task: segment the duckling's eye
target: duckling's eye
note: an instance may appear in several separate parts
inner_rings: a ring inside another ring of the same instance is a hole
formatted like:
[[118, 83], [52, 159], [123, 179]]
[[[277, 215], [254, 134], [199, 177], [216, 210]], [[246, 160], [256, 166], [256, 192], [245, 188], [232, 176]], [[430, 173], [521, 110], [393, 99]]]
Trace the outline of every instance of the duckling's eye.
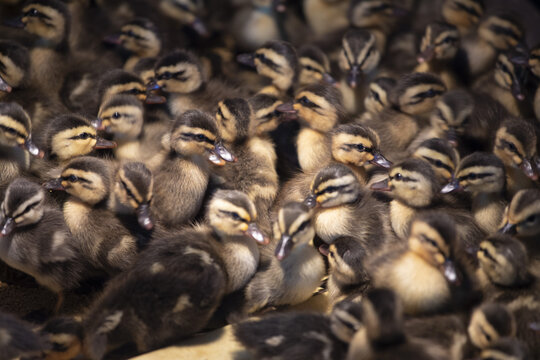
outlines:
[[39, 11], [35, 9], [33, 9], [29, 10], [26, 14], [26, 16], [35, 17], [39, 16]]
[[330, 251], [329, 254], [331, 258], [335, 258], [334, 252], [332, 251]]
[[127, 94], [137, 95], [143, 93], [145, 92], [138, 89], [134, 88], [135, 89], [131, 89], [128, 91], [126, 91], [126, 95]]
[[330, 193], [330, 192], [334, 192], [338, 190], [338, 187], [332, 186], [328, 187], [325, 190], [325, 192]]
[[239, 221], [243, 219], [236, 213], [234, 212], [231, 212], [231, 216], [235, 221]]
[[299, 103], [307, 107], [317, 107], [317, 105], [311, 101], [305, 96], [304, 96], [298, 100]]
[[474, 173], [470, 173], [472, 174], [469, 174], [468, 178], [471, 180], [473, 180], [477, 179], [477, 175]]
[[525, 222], [530, 223], [532, 223], [536, 221], [536, 215], [530, 215], [525, 221]]
[[195, 137], [198, 142], [202, 142], [206, 140], [206, 136], [202, 135], [203, 134], [199, 134], [195, 136]]
[[376, 91], [370, 91], [370, 95], [374, 98], [374, 100], [380, 103], [382, 103], [382, 102], [379, 95]]
[[455, 40], [455, 38], [451, 37], [447, 37], [443, 39], [442, 43], [449, 44], [454, 42]]
[[172, 78], [172, 73], [171, 73], [167, 71], [167, 72], [164, 73], [159, 76], [162, 80], [163, 79], [167, 80]]
[[517, 152], [517, 148], [516, 147], [513, 143], [509, 142], [507, 144], [508, 149], [513, 152]]
[[298, 228], [296, 232], [300, 232], [302, 231], [308, 226], [309, 222], [310, 221], [306, 221], [302, 223]]
[[361, 144], [357, 144], [356, 147], [356, 149], [360, 152], [364, 152], [366, 150], [365, 146]]
[[90, 134], [85, 132], [86, 133], [83, 133], [79, 135], [79, 139], [85, 140], [89, 138], [90, 137], [92, 136]]
[[393, 180], [400, 181], [401, 181], [403, 177], [401, 173], [397, 173], [393, 178], [395, 179]]
[[5, 130], [10, 134], [15, 135], [17, 133], [15, 129], [7, 127], [5, 127]]
[[111, 116], [115, 119], [119, 119], [121, 117], [120, 113], [116, 112]]
[[69, 175], [71, 176], [68, 176], [66, 180], [70, 182], [74, 183], [78, 181], [78, 177], [74, 175]]
[[440, 167], [442, 167], [443, 164], [441, 160], [436, 160], [435, 162], [435, 166]]

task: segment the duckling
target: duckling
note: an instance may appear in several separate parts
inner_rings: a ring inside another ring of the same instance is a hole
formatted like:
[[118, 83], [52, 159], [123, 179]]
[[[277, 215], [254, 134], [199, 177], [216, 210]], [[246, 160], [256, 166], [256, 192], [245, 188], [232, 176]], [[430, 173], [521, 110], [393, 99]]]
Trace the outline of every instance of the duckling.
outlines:
[[164, 56], [158, 60], [154, 68], [155, 76], [155, 83], [150, 83], [149, 88], [155, 88], [160, 89], [167, 94], [167, 103], [170, 113], [174, 117], [180, 116], [189, 109], [197, 109], [209, 112], [214, 112], [218, 101], [227, 97], [241, 96], [242, 94], [240, 90], [229, 86], [223, 82], [217, 79], [209, 81], [206, 80], [202, 71], [202, 66], [198, 58], [192, 53], [182, 50], [176, 50]]
[[459, 33], [456, 27], [447, 23], [441, 22], [435, 22], [428, 25], [422, 38], [420, 48], [420, 53], [417, 58], [419, 65], [415, 68], [414, 72], [427, 72], [435, 74], [440, 78], [448, 89], [453, 89], [459, 84], [463, 82], [463, 76], [460, 77], [458, 65], [459, 58], [457, 55], [459, 48]]
[[395, 292], [389, 289], [379, 287], [368, 292], [362, 303], [364, 328], [356, 332], [351, 342], [346, 359], [376, 359], [380, 360], [401, 358], [408, 359], [449, 359], [448, 354], [441, 348], [435, 344], [422, 339], [416, 339], [408, 337], [403, 328], [403, 312], [407, 307]]
[[506, 337], [515, 337], [516, 333], [516, 320], [508, 307], [500, 303], [487, 302], [475, 309], [471, 316], [467, 330], [470, 341], [476, 348], [483, 350], [490, 347], [499, 340]]
[[508, 360], [512, 359], [519, 360], [529, 360], [535, 358], [530, 353], [525, 344], [518, 340], [510, 337], [511, 338], [503, 338], [496, 342], [488, 348], [482, 351], [479, 358], [483, 360], [495, 359]]
[[503, 193], [505, 188], [505, 179], [504, 166], [501, 160], [493, 154], [489, 153], [476, 152], [462, 159], [451, 181], [442, 188], [441, 192], [446, 193], [458, 190], [466, 191], [472, 193], [472, 203], [471, 210], [476, 222], [483, 231], [487, 234], [493, 233], [501, 222], [506, 204]]
[[452, 175], [454, 174], [459, 162], [459, 155], [455, 149], [445, 140], [437, 138], [432, 138], [422, 142], [411, 155], [414, 158], [422, 159], [426, 161], [431, 165], [437, 179], [438, 184], [442, 187], [448, 183], [452, 179]]
[[364, 107], [365, 111], [358, 120], [361, 123], [369, 120], [374, 117], [390, 105], [389, 100], [389, 94], [392, 88], [396, 85], [396, 81], [392, 78], [380, 76], [374, 79], [369, 85], [368, 91], [364, 99]]
[[[83, 323], [85, 331], [85, 344], [91, 359], [102, 359], [107, 347], [134, 342], [139, 352], [151, 350], [194, 334], [203, 329], [219, 304], [224, 294], [243, 286], [255, 271], [258, 261], [251, 262], [258, 246], [252, 246], [253, 238], [262, 242], [265, 238], [255, 224], [256, 213], [253, 205], [245, 194], [235, 191], [218, 191], [209, 203], [208, 214], [209, 224], [185, 228], [176, 234], [154, 240], [130, 269], [121, 274], [108, 284], [103, 295], [88, 312]], [[245, 265], [250, 262], [249, 270]]]
[[363, 295], [370, 287], [370, 283], [371, 279], [366, 268], [367, 252], [364, 246], [354, 238], [350, 237], [340, 237], [331, 244], [327, 245], [323, 244], [319, 246], [319, 250], [323, 255], [327, 257], [329, 266], [327, 286], [328, 294], [329, 303], [336, 306], [340, 301], [353, 300]]
[[536, 182], [538, 176], [533, 168], [534, 158], [537, 151], [537, 139], [535, 127], [527, 121], [520, 119], [509, 119], [502, 122], [496, 133], [493, 148], [493, 153], [499, 157], [503, 162], [505, 166], [506, 178], [506, 186], [508, 194], [512, 196], [519, 190], [527, 188], [537, 187]]
[[319, 171], [312, 181], [309, 195], [305, 200], [305, 204], [316, 210], [313, 218], [317, 235], [326, 243], [330, 244], [340, 237], [350, 237], [355, 239], [364, 246], [367, 254], [371, 254], [394, 240], [386, 214], [387, 210], [385, 205], [377, 200], [372, 193], [363, 189], [351, 169], [342, 164], [332, 164]]
[[459, 33], [462, 38], [470, 36], [476, 28], [477, 25], [480, 19], [483, 15], [485, 6], [483, 0], [445, 0], [442, 5], [442, 16], [446, 22], [453, 25], [458, 29]]
[[56, 311], [60, 310], [63, 300], [63, 290], [76, 288], [84, 273], [85, 265], [81, 252], [76, 246], [69, 230], [59, 210], [46, 204], [45, 192], [41, 186], [23, 178], [16, 178], [7, 188], [4, 200], [1, 206], [0, 219], [1, 228], [0, 237], [0, 257], [6, 264], [35, 278], [38, 283], [56, 293], [58, 297]]
[[357, 303], [350, 301], [343, 301], [335, 306], [329, 316], [325, 314], [312, 312], [291, 312], [270, 314], [260, 319], [242, 322], [234, 326], [234, 332], [236, 339], [240, 342], [257, 358], [269, 358], [276, 357], [286, 359], [294, 359], [307, 358], [320, 360], [325, 359], [343, 359], [346, 354], [348, 345], [354, 333], [363, 327], [362, 320], [362, 307]]
[[265, 93], [277, 96], [283, 96], [292, 91], [297, 81], [299, 69], [298, 58], [295, 48], [289, 42], [277, 41], [270, 41], [265, 44], [252, 53], [238, 55], [237, 60], [239, 63], [256, 69], [257, 73], [263, 77], [271, 80], [271, 85], [258, 90], [259, 93]]
[[480, 23], [478, 29], [478, 37], [467, 41], [463, 41], [462, 46], [467, 55], [469, 73], [473, 79], [490, 70], [495, 62], [499, 52], [508, 50], [512, 47], [517, 45], [523, 39], [523, 31], [520, 25], [513, 19], [506, 15], [502, 14], [497, 15], [495, 14], [483, 19]]
[[372, 118], [362, 122], [362, 124], [371, 128], [381, 137], [381, 151], [388, 157], [390, 161], [397, 161], [404, 156], [405, 150], [417, 135], [420, 129], [427, 122], [426, 119], [432, 112], [438, 100], [446, 90], [446, 88], [442, 81], [436, 76], [428, 73], [412, 73], [402, 77], [391, 91], [389, 100], [391, 105]]
[[50, 345], [43, 353], [44, 358], [48, 360], [65, 360], [72, 359], [79, 355], [82, 351], [83, 339], [83, 330], [81, 322], [70, 317], [65, 317], [55, 317], [46, 322], [40, 329], [39, 333], [41, 337], [46, 343]]
[[266, 306], [293, 305], [303, 302], [311, 297], [320, 284], [326, 271], [324, 262], [317, 249], [313, 246], [312, 241], [315, 235], [315, 231], [311, 222], [311, 214], [308, 208], [301, 203], [292, 202], [285, 205], [279, 212], [274, 227], [275, 249], [275, 258], [271, 260], [267, 268], [258, 271], [247, 285], [245, 291], [246, 303], [244, 307], [248, 313], [252, 313]]
[[528, 71], [525, 65], [512, 60], [515, 55], [511, 52], [501, 52], [497, 58], [493, 72], [479, 79], [473, 86], [476, 90], [485, 92], [502, 104], [511, 115], [515, 116], [528, 117], [533, 115], [533, 110], [528, 101], [525, 101], [525, 84]]
[[208, 115], [198, 110], [189, 110], [179, 117], [174, 124], [170, 132], [166, 138], [168, 143], [163, 151], [165, 156], [162, 162], [155, 168], [150, 168], [154, 173], [154, 203], [156, 216], [167, 227], [182, 225], [191, 220], [199, 211], [208, 185], [210, 169], [207, 163], [209, 161], [217, 165], [224, 165], [226, 161], [230, 162], [234, 161], [234, 157], [220, 142], [218, 129], [215, 120]]
[[168, 132], [169, 127], [164, 124], [158, 122], [148, 123], [144, 124], [145, 120], [145, 110], [138, 98], [132, 95], [124, 95], [120, 94], [109, 97], [100, 107], [97, 119], [91, 123], [98, 130], [103, 130], [108, 134], [112, 134], [114, 142], [118, 145], [113, 149], [114, 157], [120, 160], [145, 161], [150, 159], [158, 153], [161, 149], [161, 139], [164, 134]]
[[130, 55], [125, 62], [123, 68], [128, 71], [133, 71], [136, 63], [143, 58], [154, 58], [158, 56], [161, 51], [162, 45], [161, 39], [156, 26], [153, 22], [145, 18], [137, 18], [121, 27], [119, 34], [106, 37], [104, 41], [117, 45], [122, 49], [130, 53]]
[[32, 126], [29, 116], [19, 104], [8, 102], [0, 102], [0, 147], [1, 151], [0, 164], [0, 195], [10, 182], [24, 171], [28, 170], [30, 165], [30, 159], [28, 154], [39, 157], [43, 157], [44, 153], [34, 144], [31, 134]]
[[279, 183], [275, 165], [276, 161], [276, 155], [273, 144], [269, 141], [254, 135], [256, 125], [253, 112], [248, 101], [240, 98], [226, 99], [219, 103], [216, 118], [220, 133], [225, 145], [235, 154], [236, 161], [228, 166], [216, 169], [215, 172], [221, 183], [218, 187], [238, 190], [246, 193], [255, 204], [259, 214], [267, 214], [277, 195]]
[[298, 51], [299, 72], [298, 79], [298, 84], [302, 87], [314, 83], [323, 81], [330, 84], [335, 84], [335, 80], [331, 75], [330, 61], [324, 52], [316, 46], [312, 45], [303, 45]]
[[363, 100], [365, 95], [365, 88], [379, 62], [381, 54], [377, 47], [375, 35], [363, 29], [353, 29], [346, 32], [342, 39], [342, 45], [339, 57], [339, 66], [345, 75], [345, 79], [341, 83], [339, 88], [342, 94], [344, 106], [349, 113], [356, 114], [362, 111]]
[[[458, 237], [455, 223], [451, 217], [441, 211], [429, 211], [417, 216], [412, 222], [408, 239], [408, 248], [391, 249], [375, 258], [367, 265], [375, 287], [390, 287], [402, 299], [405, 313], [414, 315], [440, 312], [446, 309], [463, 306], [456, 301], [458, 292], [466, 280], [461, 265], [455, 259]], [[417, 278], [421, 273], [422, 279]]]
[[17, 359], [23, 357], [39, 357], [45, 347], [42, 340], [33, 330], [30, 324], [26, 323], [12, 315], [2, 312], [0, 315], [0, 331], [2, 335], [0, 346], [0, 350], [2, 353], [2, 357], [8, 360], [11, 359]]
[[540, 232], [540, 190], [536, 189], [525, 189], [517, 192], [512, 198], [510, 203], [504, 213], [503, 219], [499, 228], [499, 232], [515, 236], [526, 246], [528, 254], [532, 260], [536, 260], [540, 259], [540, 247], [537, 239]]

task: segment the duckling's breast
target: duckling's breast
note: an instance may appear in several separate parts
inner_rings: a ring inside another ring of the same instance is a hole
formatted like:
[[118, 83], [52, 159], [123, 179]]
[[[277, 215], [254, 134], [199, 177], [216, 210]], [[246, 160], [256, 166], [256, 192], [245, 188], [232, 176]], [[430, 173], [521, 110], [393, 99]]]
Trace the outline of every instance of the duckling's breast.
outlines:
[[351, 233], [352, 224], [356, 222], [355, 215], [348, 207], [343, 206], [334, 208], [324, 209], [316, 215], [315, 220], [316, 233], [322, 240], [328, 244], [334, 243], [332, 242], [339, 237], [346, 236], [351, 236], [355, 237], [358, 235]]
[[309, 128], [304, 128], [299, 131], [297, 142], [297, 148], [299, 163], [303, 171], [310, 171], [318, 168], [329, 160], [330, 156], [325, 134], [319, 132]]

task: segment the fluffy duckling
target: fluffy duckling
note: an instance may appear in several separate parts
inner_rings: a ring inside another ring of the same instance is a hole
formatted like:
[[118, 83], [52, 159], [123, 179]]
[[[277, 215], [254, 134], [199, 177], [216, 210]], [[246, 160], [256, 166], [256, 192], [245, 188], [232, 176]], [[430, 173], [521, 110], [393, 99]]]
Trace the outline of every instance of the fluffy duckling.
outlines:
[[31, 136], [32, 125], [28, 115], [21, 106], [15, 103], [7, 102], [2, 102], [0, 105], [0, 147], [1, 151], [0, 162], [0, 192], [1, 194], [10, 182], [24, 171], [28, 170], [30, 165], [30, 159], [27, 153], [42, 158], [44, 154], [34, 143]]
[[516, 236], [521, 241], [526, 245], [529, 256], [535, 260], [540, 259], [540, 245], [537, 239], [540, 232], [540, 190], [536, 189], [525, 189], [517, 192], [513, 197], [504, 214], [503, 220], [499, 228], [499, 232]]
[[538, 178], [533, 166], [535, 162], [534, 158], [537, 152], [537, 139], [535, 127], [527, 121], [520, 119], [508, 119], [503, 122], [496, 133], [493, 148], [493, 153], [499, 157], [504, 163], [506, 175], [506, 185], [508, 194], [512, 196], [518, 191], [522, 189], [536, 187], [536, 181]]
[[257, 358], [268, 358], [277, 357], [287, 359], [309, 358], [314, 359], [343, 359], [346, 354], [348, 345], [354, 333], [363, 327], [362, 318], [362, 309], [360, 305], [351, 301], [343, 301], [335, 306], [329, 316], [321, 313], [295, 312], [272, 314], [257, 320], [250, 320], [235, 325], [234, 332], [237, 339]]
[[290, 43], [283, 41], [269, 41], [253, 53], [245, 54], [240, 54], [236, 59], [242, 64], [256, 69], [257, 73], [271, 81], [271, 85], [259, 90], [260, 93], [266, 93], [277, 96], [281, 96], [285, 95], [292, 90], [297, 81], [299, 68], [297, 53], [295, 49]]
[[160, 89], [166, 93], [169, 112], [175, 117], [179, 116], [188, 110], [193, 109], [197, 109], [209, 112], [214, 112], [218, 101], [224, 98], [243, 94], [237, 89], [229, 86], [223, 82], [217, 79], [209, 81], [205, 78], [200, 60], [193, 54], [184, 50], [176, 50], [164, 56], [158, 60], [154, 68], [155, 76], [155, 82], [148, 85], [150, 89]]
[[421, 41], [420, 49], [420, 53], [417, 58], [419, 64], [415, 69], [416, 72], [427, 72], [437, 74], [449, 90], [456, 87], [459, 83], [463, 82], [462, 76], [458, 75], [460, 70], [457, 63], [458, 59], [457, 55], [459, 48], [459, 33], [456, 27], [447, 23], [441, 22], [436, 22], [427, 26]]
[[365, 112], [363, 113], [358, 121], [362, 123], [376, 116], [390, 105], [389, 100], [389, 94], [392, 88], [396, 85], [396, 81], [392, 78], [388, 77], [376, 77], [369, 85], [368, 91], [364, 99], [364, 106]]
[[493, 233], [501, 222], [506, 204], [504, 197], [505, 181], [504, 165], [500, 159], [493, 154], [489, 153], [476, 152], [462, 159], [451, 181], [441, 189], [441, 193], [448, 193], [454, 191], [466, 191], [472, 193], [472, 204], [471, 208], [475, 221], [483, 231], [487, 234]]
[[120, 27], [120, 33], [105, 38], [105, 41], [119, 46], [121, 50], [127, 51], [130, 54], [124, 64], [124, 70], [133, 71], [135, 66], [138, 61], [144, 58], [154, 58], [158, 56], [161, 51], [162, 43], [156, 25], [151, 21], [145, 18], [137, 18]]
[[300, 47], [298, 51], [299, 72], [298, 79], [298, 84], [302, 87], [311, 84], [323, 81], [333, 85], [335, 81], [331, 75], [330, 61], [324, 52], [316, 46], [312, 45], [305, 45]]
[[189, 110], [177, 119], [168, 135], [164, 137], [165, 144], [162, 153], [164, 157], [158, 165], [151, 169], [154, 173], [154, 202], [156, 215], [166, 227], [173, 227], [184, 224], [194, 218], [201, 207], [209, 180], [210, 170], [208, 162], [223, 166], [227, 161], [232, 162], [235, 158], [220, 142], [218, 129], [215, 120], [208, 115], [198, 110]]
[[483, 0], [444, 0], [442, 7], [442, 16], [446, 22], [455, 26], [458, 30], [461, 37], [466, 37], [471, 35], [476, 28], [477, 25], [484, 12], [484, 4]]
[[435, 313], [458, 306], [463, 306], [463, 304], [458, 305], [454, 294], [462, 285], [464, 275], [458, 263], [456, 263], [455, 255], [458, 241], [455, 223], [451, 217], [439, 211], [424, 212], [413, 220], [409, 234], [407, 248], [393, 249], [381, 254], [368, 264], [374, 287], [390, 287], [402, 299], [405, 313], [413, 315], [431, 313]]
[[33, 330], [30, 324], [26, 323], [12, 315], [5, 313], [0, 313], [0, 331], [2, 335], [0, 345], [0, 349], [3, 358], [8, 360], [13, 359], [17, 359], [23, 357], [39, 357], [44, 349], [45, 347], [42, 340]]
[[483, 304], [474, 310], [470, 319], [467, 331], [471, 344], [477, 348], [483, 350], [490, 347], [502, 338], [509, 337], [515, 337], [516, 333], [516, 320], [510, 310], [504, 304], [488, 302]]
[[83, 340], [83, 330], [81, 322], [70, 317], [55, 317], [46, 322], [44, 326], [40, 328], [39, 333], [41, 337], [49, 346], [43, 353], [44, 358], [48, 360], [66, 360], [75, 358], [82, 352]]
[[255, 204], [259, 214], [267, 214], [276, 197], [279, 187], [278, 175], [276, 171], [276, 155], [273, 142], [255, 135], [257, 123], [254, 112], [247, 100], [238, 98], [236, 99], [225, 99], [219, 103], [216, 118], [219, 130], [224, 143], [235, 155], [236, 161], [228, 166], [214, 170], [220, 181], [219, 187], [242, 191], [247, 194]]
[[449, 359], [447, 353], [440, 347], [428, 341], [408, 337], [403, 328], [403, 308], [406, 313], [406, 305], [402, 305], [399, 295], [388, 289], [381, 288], [370, 290], [362, 302], [364, 328], [357, 332], [351, 341], [346, 359], [376, 359], [380, 360], [401, 358], [408, 359]]
[[324, 261], [312, 243], [315, 233], [311, 220], [311, 214], [308, 208], [300, 203], [287, 203], [279, 212], [274, 227], [275, 249], [275, 257], [270, 262], [267, 268], [258, 271], [245, 288], [246, 303], [245, 308], [248, 313], [252, 313], [266, 306], [293, 305], [298, 304], [310, 298], [321, 283], [322, 279], [326, 272]]
[[346, 32], [342, 39], [342, 45], [339, 57], [339, 66], [341, 70], [345, 75], [344, 79], [341, 83], [339, 88], [342, 94], [344, 106], [349, 113], [356, 114], [362, 111], [363, 100], [365, 96], [366, 86], [379, 62], [381, 55], [376, 43], [376, 37], [371, 33], [362, 29], [353, 29]]
[[388, 220], [385, 215], [387, 210], [384, 204], [377, 200], [372, 193], [363, 189], [351, 169], [342, 164], [332, 164], [319, 171], [312, 181], [309, 195], [305, 200], [305, 204], [316, 209], [314, 216], [315, 229], [317, 234], [325, 243], [330, 244], [340, 237], [350, 237], [355, 239], [364, 246], [367, 254], [372, 254], [387, 243], [393, 241]]
[[428, 73], [413, 73], [404, 76], [398, 80], [397, 84], [391, 91], [389, 100], [391, 105], [372, 118], [362, 122], [363, 125], [370, 127], [381, 137], [381, 151], [388, 157], [390, 161], [396, 161], [403, 157], [404, 151], [410, 144], [417, 135], [418, 131], [422, 127], [433, 110], [438, 100], [446, 90], [444, 83], [436, 76]]
[[7, 265], [33, 276], [39, 284], [51, 290], [59, 296], [55, 311], [58, 311], [63, 301], [63, 291], [77, 287], [85, 269], [81, 253], [72, 239], [70, 231], [59, 210], [46, 205], [46, 195], [42, 187], [23, 178], [18, 178], [13, 181], [7, 189], [0, 213], [0, 257]]
[[447, 184], [451, 180], [456, 168], [457, 168], [459, 161], [459, 155], [455, 149], [445, 140], [437, 138], [432, 138], [422, 142], [411, 155], [414, 158], [422, 159], [428, 162], [432, 167], [438, 182], [441, 187]]

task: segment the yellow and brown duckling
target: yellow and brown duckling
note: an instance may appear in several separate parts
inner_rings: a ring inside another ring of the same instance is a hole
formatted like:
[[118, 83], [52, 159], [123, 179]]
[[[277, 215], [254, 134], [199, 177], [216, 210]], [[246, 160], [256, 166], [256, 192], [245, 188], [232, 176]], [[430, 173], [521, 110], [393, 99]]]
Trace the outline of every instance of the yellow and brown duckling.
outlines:
[[398, 357], [409, 359], [450, 359], [446, 351], [434, 343], [423, 339], [417, 339], [407, 336], [404, 330], [404, 325], [403, 313], [407, 308], [400, 294], [386, 288], [377, 288], [369, 291], [362, 302], [364, 328], [358, 330], [351, 341], [346, 359], [351, 360], [357, 358], [379, 360], [394, 359]]
[[247, 313], [252, 313], [267, 306], [293, 305], [298, 304], [310, 298], [319, 286], [326, 271], [324, 262], [318, 251], [314, 246], [312, 242], [315, 235], [315, 230], [311, 221], [311, 212], [303, 203], [287, 203], [278, 213], [277, 220], [274, 224], [274, 237], [275, 257], [270, 260], [270, 264], [257, 272], [247, 285], [245, 291], [246, 302], [244, 308]]
[[464, 191], [472, 193], [472, 201], [471, 210], [476, 222], [483, 231], [487, 234], [494, 233], [501, 222], [506, 205], [506, 201], [504, 196], [505, 186], [505, 177], [504, 166], [501, 160], [493, 154], [489, 153], [476, 152], [462, 159], [453, 176], [452, 180], [441, 189], [441, 193], [448, 193], [454, 191]]
[[373, 287], [390, 287], [402, 299], [405, 313], [415, 315], [420, 314], [435, 313], [465, 305], [457, 302], [457, 291], [469, 284], [465, 284], [467, 280], [459, 262], [455, 257], [457, 252], [458, 240], [455, 223], [452, 218], [442, 212], [436, 211], [422, 213], [413, 220], [408, 237], [408, 246], [390, 250], [382, 253], [370, 262], [368, 268], [372, 277]]
[[304, 86], [319, 82], [325, 82], [333, 85], [336, 81], [331, 75], [330, 61], [324, 52], [319, 48], [313, 45], [305, 45], [299, 48], [298, 53], [299, 70], [298, 81], [299, 86]]
[[154, 200], [156, 215], [166, 227], [173, 227], [185, 224], [194, 218], [201, 207], [208, 184], [210, 171], [208, 161], [217, 165], [223, 165], [227, 162], [232, 162], [235, 158], [233, 154], [223, 146], [219, 137], [219, 131], [215, 120], [208, 115], [198, 110], [191, 110], [186, 112], [176, 120], [169, 134], [165, 136], [165, 142], [162, 154], [164, 158], [158, 166], [150, 169], [154, 172]]
[[421, 41], [420, 49], [420, 53], [417, 58], [419, 64], [415, 69], [416, 72], [429, 72], [438, 75], [444, 83], [448, 89], [454, 89], [458, 84], [463, 82], [459, 75], [459, 71], [463, 69], [457, 69], [457, 55], [459, 48], [459, 32], [455, 26], [441, 22], [436, 22], [427, 26]]
[[84, 275], [85, 265], [84, 255], [76, 245], [59, 209], [47, 205], [45, 191], [41, 186], [23, 178], [18, 178], [13, 181], [7, 189], [0, 213], [0, 256], [4, 262], [10, 266], [34, 277], [39, 284], [51, 290], [58, 295], [57, 312], [63, 301], [63, 290], [76, 288]]
[[363, 113], [358, 121], [363, 122], [376, 116], [386, 108], [390, 106], [389, 99], [389, 94], [392, 88], [396, 85], [396, 81], [392, 78], [388, 77], [377, 77], [369, 84], [369, 88], [364, 100], [364, 106], [365, 112]]
[[329, 315], [312, 312], [293, 312], [267, 315], [261, 319], [245, 321], [234, 326], [234, 332], [236, 339], [242, 343], [256, 358], [268, 358], [275, 357], [286, 358], [343, 359], [346, 354], [348, 345], [354, 333], [363, 327], [362, 308], [360, 304], [350, 301], [343, 301], [335, 306]]
[[420, 143], [411, 156], [414, 158], [418, 158], [427, 161], [432, 167], [435, 173], [435, 175], [440, 186], [444, 186], [451, 180], [456, 168], [457, 168], [459, 161], [459, 155], [455, 149], [445, 140], [438, 138], [431, 138]]
[[2, 341], [0, 345], [0, 350], [4, 359], [17, 359], [23, 357], [39, 357], [46, 348], [46, 345], [37, 333], [32, 329], [32, 325], [19, 319], [13, 315], [1, 312], [0, 315], [0, 331], [2, 334]]
[[458, 30], [461, 37], [470, 36], [474, 31], [478, 23], [483, 15], [485, 6], [483, 0], [445, 0], [442, 6], [442, 16], [446, 22], [455, 26]]
[[490, 347], [500, 339], [506, 337], [515, 337], [516, 333], [516, 320], [508, 307], [500, 303], [488, 302], [483, 304], [474, 310], [471, 316], [467, 330], [468, 337], [472, 345], [477, 348], [483, 350]]
[[503, 121], [496, 133], [493, 148], [493, 153], [499, 157], [503, 162], [505, 166], [506, 176], [506, 183], [508, 194], [512, 197], [518, 190], [535, 187], [538, 177], [534, 165], [536, 162], [535, 157], [537, 153], [537, 139], [535, 126], [527, 121], [520, 119], [510, 119]]

